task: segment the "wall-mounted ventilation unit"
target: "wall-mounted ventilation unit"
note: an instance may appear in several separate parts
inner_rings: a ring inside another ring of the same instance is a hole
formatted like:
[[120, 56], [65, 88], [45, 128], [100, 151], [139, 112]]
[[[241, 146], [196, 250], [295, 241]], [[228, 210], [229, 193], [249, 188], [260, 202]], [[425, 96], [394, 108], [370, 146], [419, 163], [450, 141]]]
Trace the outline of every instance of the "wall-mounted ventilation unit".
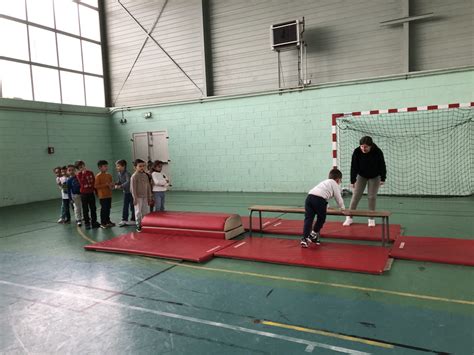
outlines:
[[279, 50], [287, 48], [293, 48], [301, 46], [301, 35], [304, 30], [304, 20], [294, 20], [286, 22], [277, 24], [271, 26], [270, 30], [271, 38], [271, 46], [272, 50]]

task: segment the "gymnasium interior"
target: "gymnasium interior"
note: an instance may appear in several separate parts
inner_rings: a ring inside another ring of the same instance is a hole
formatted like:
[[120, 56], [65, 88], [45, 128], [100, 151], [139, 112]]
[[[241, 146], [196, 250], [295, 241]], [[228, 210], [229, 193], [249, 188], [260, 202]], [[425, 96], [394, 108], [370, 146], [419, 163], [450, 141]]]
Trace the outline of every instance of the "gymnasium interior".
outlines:
[[[259, 0], [0, 0], [0, 354], [474, 354], [474, 2], [470, 0]], [[383, 152], [384, 166], [373, 176], [366, 176], [356, 158], [367, 144], [370, 152]], [[313, 221], [308, 200], [315, 196], [327, 206]], [[325, 196], [311, 191], [330, 180], [340, 185]], [[82, 180], [86, 173], [95, 179], [90, 191]], [[338, 169], [343, 178], [327, 178]], [[140, 175], [148, 182], [138, 186]]]

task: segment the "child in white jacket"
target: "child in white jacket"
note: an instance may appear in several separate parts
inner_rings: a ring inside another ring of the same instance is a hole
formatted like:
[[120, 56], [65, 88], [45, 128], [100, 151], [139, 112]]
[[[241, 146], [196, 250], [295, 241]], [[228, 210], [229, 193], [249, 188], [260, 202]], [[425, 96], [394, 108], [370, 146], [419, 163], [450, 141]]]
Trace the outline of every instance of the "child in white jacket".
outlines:
[[152, 182], [153, 186], [152, 188], [154, 200], [155, 211], [164, 211], [165, 209], [164, 205], [165, 201], [165, 193], [170, 185], [169, 184], [169, 179], [166, 175], [162, 173], [163, 162], [156, 160], [152, 166]]
[[[334, 197], [341, 210], [346, 209], [341, 194], [340, 185], [342, 178], [342, 174], [340, 170], [336, 169], [332, 169], [329, 173], [328, 179], [324, 180], [309, 191], [305, 203], [305, 214], [303, 236], [300, 243], [303, 248], [307, 248], [311, 242], [320, 245], [320, 232], [326, 220], [328, 200]], [[316, 215], [317, 219], [313, 227], [313, 222]]]

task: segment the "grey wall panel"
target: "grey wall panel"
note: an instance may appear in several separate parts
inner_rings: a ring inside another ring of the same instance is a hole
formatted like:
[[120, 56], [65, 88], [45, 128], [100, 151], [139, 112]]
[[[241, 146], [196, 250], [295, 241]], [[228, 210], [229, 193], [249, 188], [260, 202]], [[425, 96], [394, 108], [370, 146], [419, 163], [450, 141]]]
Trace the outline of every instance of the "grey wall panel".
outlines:
[[[146, 35], [120, 5], [117, 1], [106, 1], [107, 31], [109, 50], [109, 59], [111, 79], [111, 93], [112, 101], [115, 106], [144, 104], [202, 97], [201, 93], [155, 43], [148, 41], [127, 80], [125, 80], [145, 39]], [[168, 0], [157, 25], [152, 35], [204, 92], [204, 82], [201, 4], [201, 0]], [[151, 29], [166, 0], [147, 1], [130, 0], [121, 1], [145, 29]]]
[[[252, 87], [258, 90], [278, 88], [277, 54], [271, 51], [269, 29], [271, 25], [280, 22], [305, 17], [306, 27], [305, 36], [308, 47], [308, 77], [315, 83], [391, 74], [400, 72], [401, 28], [383, 28], [378, 22], [399, 17], [401, 13], [401, 6], [399, 0], [387, 1], [363, 0], [359, 1], [303, 0], [295, 2], [279, 0], [245, 1], [216, 0], [212, 4], [212, 44], [216, 95], [251, 91]], [[297, 56], [296, 51], [282, 53], [282, 72], [285, 86], [291, 87], [297, 85]]]
[[[381, 26], [380, 22], [400, 18], [402, 14], [402, 0], [205, 0], [209, 5], [209, 20], [205, 23], [210, 29], [210, 55], [207, 67], [211, 90], [216, 95], [245, 93], [278, 89], [277, 54], [270, 49], [270, 26], [276, 23], [305, 17], [306, 24], [305, 39], [307, 43], [307, 76], [314, 84], [403, 73], [403, 25]], [[123, 88], [123, 83], [146, 36], [115, 0], [106, 0], [106, 8], [112, 99], [117, 106], [146, 104], [203, 97], [203, 95], [163, 53], [152, 41], [148, 42]], [[410, 0], [410, 15], [434, 12], [436, 17], [410, 24], [410, 69], [416, 71], [470, 65], [474, 65], [474, 20], [472, 0]], [[168, 0], [157, 27], [152, 34], [203, 91], [206, 91], [203, 38], [202, 0]], [[122, 0], [125, 5], [147, 30], [152, 26], [165, 0]], [[281, 65], [282, 83], [285, 88], [297, 86], [297, 51], [281, 52]]]
[[474, 1], [470, 0], [452, 0], [448, 1], [436, 0], [414, 0], [410, 10], [413, 15], [433, 12], [435, 16], [434, 19], [412, 24], [410, 31], [411, 35], [411, 45], [410, 49], [411, 53], [412, 65], [411, 70], [424, 70], [451, 67], [470, 65], [474, 65]]

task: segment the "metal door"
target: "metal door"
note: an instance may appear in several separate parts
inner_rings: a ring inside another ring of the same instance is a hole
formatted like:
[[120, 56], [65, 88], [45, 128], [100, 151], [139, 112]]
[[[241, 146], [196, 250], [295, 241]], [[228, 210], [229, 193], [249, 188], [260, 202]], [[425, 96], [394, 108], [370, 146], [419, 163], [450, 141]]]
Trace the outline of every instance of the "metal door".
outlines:
[[145, 162], [159, 160], [164, 163], [162, 172], [170, 179], [170, 168], [169, 164], [170, 162], [168, 148], [168, 134], [166, 130], [161, 131], [133, 133], [133, 151], [134, 159], [143, 159]]

